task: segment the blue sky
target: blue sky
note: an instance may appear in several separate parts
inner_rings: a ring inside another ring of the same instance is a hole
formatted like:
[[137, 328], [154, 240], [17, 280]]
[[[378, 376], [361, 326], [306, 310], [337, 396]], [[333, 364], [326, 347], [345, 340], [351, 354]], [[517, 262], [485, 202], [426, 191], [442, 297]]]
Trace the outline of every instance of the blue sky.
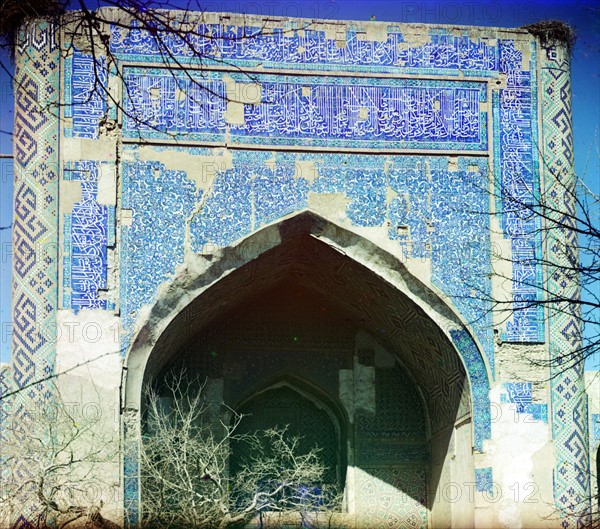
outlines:
[[[289, 16], [359, 20], [375, 19], [381, 21], [516, 27], [543, 20], [559, 19], [575, 27], [578, 37], [572, 58], [573, 116], [576, 172], [596, 193], [600, 192], [600, 154], [599, 150], [600, 96], [600, 12], [593, 1], [527, 0], [520, 2], [462, 0], [458, 1], [434, 0], [409, 1], [379, 0], [209, 0], [200, 4], [204, 10], [255, 13], [274, 16]], [[10, 295], [11, 237], [10, 230], [0, 230], [0, 361], [7, 361], [10, 353], [9, 323], [10, 319]], [[13, 93], [9, 76], [0, 70], [0, 155], [12, 153], [11, 132], [13, 123]], [[12, 220], [12, 160], [0, 158], [0, 226], [9, 226]], [[1, 56], [3, 64], [11, 69], [7, 56]]]

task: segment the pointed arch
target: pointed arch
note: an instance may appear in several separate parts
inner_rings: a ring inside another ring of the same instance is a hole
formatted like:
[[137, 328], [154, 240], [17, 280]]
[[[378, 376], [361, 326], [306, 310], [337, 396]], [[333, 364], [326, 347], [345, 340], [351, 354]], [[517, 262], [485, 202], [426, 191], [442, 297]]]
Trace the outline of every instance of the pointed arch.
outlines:
[[[420, 341], [420, 346], [437, 348], [430, 361], [439, 355], [438, 364], [445, 366], [443, 374], [415, 358], [411, 361], [403, 360], [409, 370], [421, 373], [421, 380], [426, 394], [445, 398], [462, 370], [467, 373], [470, 389], [474, 421], [474, 447], [482, 452], [484, 442], [490, 435], [489, 384], [491, 373], [479, 346], [460, 314], [451, 307], [449, 302], [410, 273], [400, 260], [371, 241], [310, 211], [303, 211], [259, 230], [211, 256], [198, 256], [188, 259], [187, 269], [171, 282], [148, 312], [126, 356], [127, 378], [124, 397], [124, 406], [138, 409], [143, 381], [157, 373], [188, 333], [185, 329], [192, 325], [199, 327], [213, 320], [229, 306], [245, 294], [265, 288], [283, 275], [293, 273], [298, 277], [310, 275], [310, 266], [320, 254], [325, 255], [336, 270], [329, 270], [327, 278], [336, 290], [352, 274], [354, 280], [362, 270], [365, 274], [359, 281], [368, 282], [368, 297], [379, 297], [380, 305], [365, 307], [375, 320], [375, 313], [384, 319], [391, 335], [399, 335], [416, 322], [429, 337]], [[356, 284], [347, 289], [348, 295], [356, 295]], [[437, 406], [429, 405], [429, 413], [435, 415]], [[259, 270], [268, 268], [270, 274], [261, 274]], [[414, 342], [412, 356], [419, 345]], [[444, 387], [432, 387], [440, 382]]]
[[[132, 417], [139, 411], [142, 385], [159, 375], [200, 331], [208, 332], [234, 308], [287, 280], [328, 299], [356, 328], [364, 329], [373, 339], [373, 343], [393, 352], [395, 362], [408, 373], [418, 392], [423, 396], [430, 450], [436, 454], [427, 473], [436, 491], [450, 475], [443, 470], [451, 459], [452, 446], [461, 446], [461, 457], [468, 457], [467, 473], [473, 471], [472, 452], [483, 452], [485, 440], [491, 437], [489, 394], [490, 372], [480, 348], [465, 322], [444, 298], [409, 272], [400, 260], [365, 237], [311, 212], [304, 211], [268, 226], [211, 256], [187, 256], [185, 269], [169, 284], [161, 287], [161, 296], [149, 310], [126, 356], [127, 373], [123, 397], [125, 409]], [[435, 497], [420, 497], [412, 499], [443, 517], [457, 507]], [[471, 481], [472, 475], [460, 476]], [[130, 456], [135, 460], [135, 446]]]

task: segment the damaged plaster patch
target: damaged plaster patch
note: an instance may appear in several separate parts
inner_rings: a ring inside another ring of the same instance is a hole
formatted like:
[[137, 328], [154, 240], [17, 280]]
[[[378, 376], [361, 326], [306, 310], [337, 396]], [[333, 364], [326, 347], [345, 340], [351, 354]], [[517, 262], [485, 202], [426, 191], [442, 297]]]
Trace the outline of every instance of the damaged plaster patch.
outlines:
[[545, 344], [516, 344], [505, 342], [496, 347], [496, 356], [497, 376], [499, 380], [515, 381], [524, 380], [529, 380], [532, 384], [532, 397], [535, 402], [546, 402], [549, 385], [550, 372], [548, 367], [540, 367], [548, 363], [548, 352]]
[[121, 225], [126, 226], [132, 226], [133, 222], [133, 211], [130, 209], [121, 209], [121, 215], [120, 217]]
[[121, 370], [119, 340], [119, 318], [102, 309], [95, 309], [80, 311], [76, 314], [72, 311], [63, 309], [57, 312], [57, 333], [56, 337], [57, 351], [55, 371], [59, 373], [64, 373], [71, 369], [70, 375], [87, 377], [91, 371], [94, 375], [94, 382], [99, 386], [110, 387], [120, 376]]
[[196, 190], [205, 190], [209, 189], [217, 173], [226, 171], [233, 168], [233, 157], [231, 152], [227, 149], [214, 149], [212, 155], [203, 155], [193, 154], [183, 151], [178, 151], [170, 149], [162, 149], [158, 150], [151, 146], [139, 146], [136, 152], [138, 161], [146, 161], [159, 162], [164, 165], [165, 169], [181, 171], [185, 172], [188, 179], [193, 181], [196, 185]]
[[116, 168], [114, 164], [99, 164], [98, 188], [97, 195], [97, 203], [103, 205], [116, 205], [117, 194], [116, 175]]
[[405, 50], [410, 49], [414, 47], [421, 47], [431, 42], [428, 28], [424, 26], [418, 26], [414, 28], [414, 31], [407, 32], [403, 35], [404, 41], [398, 44], [399, 50]]
[[246, 104], [251, 105], [260, 104], [262, 99], [262, 89], [260, 84], [256, 83], [251, 83], [237, 82], [228, 75], [224, 75], [222, 79], [225, 85], [227, 101], [227, 109], [224, 116], [227, 123], [235, 125], [242, 125], [245, 123], [244, 112], [244, 107]]
[[340, 23], [328, 22], [320, 20], [314, 22], [313, 25], [315, 31], [320, 31], [324, 32], [325, 39], [334, 41], [339, 40], [343, 35], [343, 39], [345, 42], [346, 28], [346, 24]]
[[228, 124], [237, 125], [242, 125], [245, 123], [244, 110], [244, 104], [239, 102], [233, 101], [227, 101], [227, 109], [224, 115], [225, 119]]
[[81, 181], [77, 180], [60, 180], [60, 187], [61, 209], [62, 213], [71, 213], [75, 204], [82, 201], [82, 188]]
[[387, 42], [388, 38], [388, 34], [387, 23], [365, 23], [366, 29], [366, 39], [370, 41], [381, 42]]
[[356, 336], [356, 345], [357, 349], [370, 349], [374, 351], [374, 359], [376, 367], [385, 368], [390, 368], [395, 366], [396, 362], [393, 356], [383, 347], [379, 343], [372, 335], [364, 330], [360, 330]]
[[[398, 192], [388, 185], [386, 188], [386, 204], [389, 208], [389, 206], [392, 202], [392, 201], [398, 197]], [[409, 204], [409, 201], [407, 197], [406, 203]]]
[[[495, 326], [501, 325], [504, 328], [512, 313], [512, 301], [513, 297], [512, 284], [513, 268], [511, 240], [504, 237], [499, 218], [495, 215], [490, 217], [490, 233], [492, 253], [492, 258], [491, 262], [492, 270], [491, 280], [492, 294], [492, 298], [499, 302], [495, 308], [492, 315]], [[502, 310], [503, 306], [508, 309]]]
[[[455, 156], [449, 156], [448, 159], [448, 172], [457, 172], [458, 170], [458, 158]], [[431, 180], [430, 173], [430, 168], [428, 168], [428, 174], [429, 180]]]
[[311, 184], [313, 183], [316, 178], [318, 178], [318, 169], [313, 159], [309, 161], [296, 161], [295, 166], [295, 171], [294, 178], [302, 178], [306, 180]]
[[376, 411], [376, 394], [375, 367], [369, 366], [364, 366], [359, 363], [356, 357], [354, 359], [354, 410], [359, 410], [374, 414]]
[[346, 410], [350, 422], [354, 423], [354, 374], [352, 370], [346, 369], [341, 369], [339, 372], [339, 397], [340, 401]]
[[354, 358], [354, 370], [345, 369], [339, 370], [339, 396], [340, 400], [346, 409], [350, 421], [354, 423], [354, 418], [357, 411], [367, 412], [372, 414], [376, 413], [375, 379], [375, 368], [371, 366], [363, 366]]
[[108, 91], [111, 99], [115, 101], [122, 101], [121, 87], [122, 81], [120, 77], [111, 75], [108, 82]]
[[72, 161], [88, 160], [99, 161], [111, 161], [115, 162], [117, 157], [117, 144], [114, 138], [89, 139], [85, 138], [62, 138], [62, 147], [61, 154], [65, 162]]
[[335, 222], [347, 223], [346, 210], [350, 200], [345, 193], [322, 193], [308, 192], [308, 205], [309, 209], [328, 218], [335, 219]]
[[[487, 444], [486, 451], [492, 461], [503, 461], [503, 464], [494, 466], [494, 482], [502, 492], [513, 490], [515, 483], [523, 484], [531, 483], [534, 477], [534, 467], [533, 462], [537, 453], [546, 448], [549, 438], [548, 425], [538, 421], [515, 420], [515, 413], [510, 404], [500, 404], [501, 411], [492, 424], [493, 433], [492, 438], [495, 442]], [[525, 513], [520, 509], [512, 494], [503, 494], [497, 499], [498, 511], [498, 519], [502, 526], [518, 529], [526, 526], [522, 518]], [[500, 403], [501, 384], [491, 389], [490, 396], [492, 402]]]

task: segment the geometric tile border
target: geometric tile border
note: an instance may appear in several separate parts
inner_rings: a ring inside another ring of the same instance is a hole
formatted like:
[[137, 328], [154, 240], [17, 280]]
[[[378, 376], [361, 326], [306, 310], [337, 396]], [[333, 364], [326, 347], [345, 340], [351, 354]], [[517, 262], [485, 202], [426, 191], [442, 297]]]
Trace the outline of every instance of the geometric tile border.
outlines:
[[[55, 350], [53, 335], [56, 322], [57, 294], [58, 229], [57, 206], [59, 167], [59, 123], [58, 119], [59, 51], [52, 26], [43, 21], [29, 26], [22, 36], [23, 40], [17, 48], [16, 84], [21, 88], [16, 91], [14, 207], [13, 245], [14, 249], [12, 307], [14, 326], [12, 346], [13, 386], [17, 389], [52, 373]], [[45, 389], [35, 386], [20, 396], [26, 401], [37, 402], [46, 397]]]
[[[58, 231], [57, 204], [59, 169], [59, 127], [58, 112], [60, 55], [54, 27], [46, 21], [36, 21], [25, 28], [20, 34], [16, 54], [15, 85], [19, 87], [15, 92], [14, 152], [15, 156], [12, 299], [13, 328], [12, 343], [12, 387], [16, 390], [52, 374], [54, 369], [57, 298], [58, 294]], [[42, 383], [33, 385], [26, 390], [17, 394], [11, 404], [11, 411], [15, 417], [23, 417], [33, 407], [52, 397], [49, 386]], [[23, 505], [14, 527], [30, 527], [28, 505]], [[29, 469], [23, 464], [17, 471], [26, 476]]]
[[[565, 302], [560, 307], [548, 306], [549, 341], [552, 381], [551, 387], [552, 409], [552, 425], [556, 462], [554, 474], [554, 495], [556, 505], [563, 517], [563, 528], [587, 526], [589, 514], [590, 482], [587, 397], [583, 377], [583, 362], [578, 362], [569, 353], [577, 350], [581, 345], [582, 332], [579, 307]], [[570, 265], [567, 252], [577, 252], [577, 234], [570, 228], [568, 218], [553, 212], [565, 209], [575, 218], [577, 214], [574, 193], [573, 146], [571, 116], [570, 65], [568, 53], [562, 46], [544, 48], [541, 54], [542, 112], [544, 116], [542, 154], [544, 162], [544, 187], [542, 195], [548, 206], [549, 228], [546, 232], [546, 258], [550, 264], [546, 269], [548, 295], [566, 299], [578, 299], [579, 287], [577, 280], [565, 274]], [[566, 369], [562, 364], [575, 365]]]

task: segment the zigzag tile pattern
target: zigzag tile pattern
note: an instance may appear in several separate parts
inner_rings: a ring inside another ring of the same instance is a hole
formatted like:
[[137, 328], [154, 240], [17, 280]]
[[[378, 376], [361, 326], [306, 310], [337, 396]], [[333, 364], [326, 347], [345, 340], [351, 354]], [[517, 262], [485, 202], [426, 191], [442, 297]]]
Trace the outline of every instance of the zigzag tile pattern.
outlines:
[[[18, 51], [20, 58], [16, 72], [17, 81], [25, 89], [17, 91], [15, 130], [16, 157], [15, 172], [15, 211], [13, 233], [14, 259], [13, 290], [13, 303], [14, 327], [12, 349], [13, 359], [13, 379], [16, 389], [52, 373], [54, 358], [54, 342], [48, 334], [55, 325], [57, 298], [57, 232], [58, 152], [58, 120], [56, 116], [58, 99], [59, 67], [58, 48], [51, 25], [30, 26]], [[26, 393], [26, 398], [34, 401], [45, 398], [45, 390], [36, 386]]]
[[[12, 294], [13, 329], [12, 340], [12, 385], [14, 389], [22, 388], [51, 374], [54, 370], [56, 314], [58, 290], [58, 229], [57, 206], [59, 168], [59, 124], [57, 116], [59, 96], [59, 51], [53, 26], [43, 21], [26, 27], [17, 50], [16, 84], [23, 88], [16, 91], [14, 140], [15, 156], [13, 247], [14, 258]], [[16, 418], [27, 413], [28, 409], [43, 402], [51, 396], [50, 387], [43, 383], [34, 385], [17, 395], [11, 403], [11, 411]], [[14, 527], [30, 527], [25, 506]], [[26, 476], [29, 470], [24, 466], [16, 471]]]
[[10, 418], [10, 409], [8, 399], [3, 399], [12, 389], [12, 375], [10, 367], [7, 365], [2, 365], [0, 368], [0, 443], [2, 443], [5, 438], [3, 432], [3, 422]]
[[[583, 373], [583, 362], [576, 362], [573, 368], [565, 369], [563, 365], [573, 363], [573, 353], [581, 346], [582, 332], [579, 305], [562, 303], [549, 306], [550, 351], [552, 378], [551, 390], [552, 400], [552, 426], [556, 460], [554, 475], [554, 494], [556, 504], [564, 518], [563, 528], [589, 526], [590, 470], [588, 435], [588, 410]], [[569, 273], [572, 261], [577, 260], [577, 235], [569, 219], [577, 218], [573, 161], [573, 147], [571, 113], [570, 65], [567, 53], [561, 48], [545, 48], [541, 74], [544, 123], [543, 134], [544, 176], [545, 187], [543, 195], [548, 204], [550, 221], [545, 236], [547, 260], [552, 264], [547, 267], [547, 294], [562, 299], [578, 299], [580, 294], [578, 280]], [[557, 213], [566, 209], [567, 216]]]

